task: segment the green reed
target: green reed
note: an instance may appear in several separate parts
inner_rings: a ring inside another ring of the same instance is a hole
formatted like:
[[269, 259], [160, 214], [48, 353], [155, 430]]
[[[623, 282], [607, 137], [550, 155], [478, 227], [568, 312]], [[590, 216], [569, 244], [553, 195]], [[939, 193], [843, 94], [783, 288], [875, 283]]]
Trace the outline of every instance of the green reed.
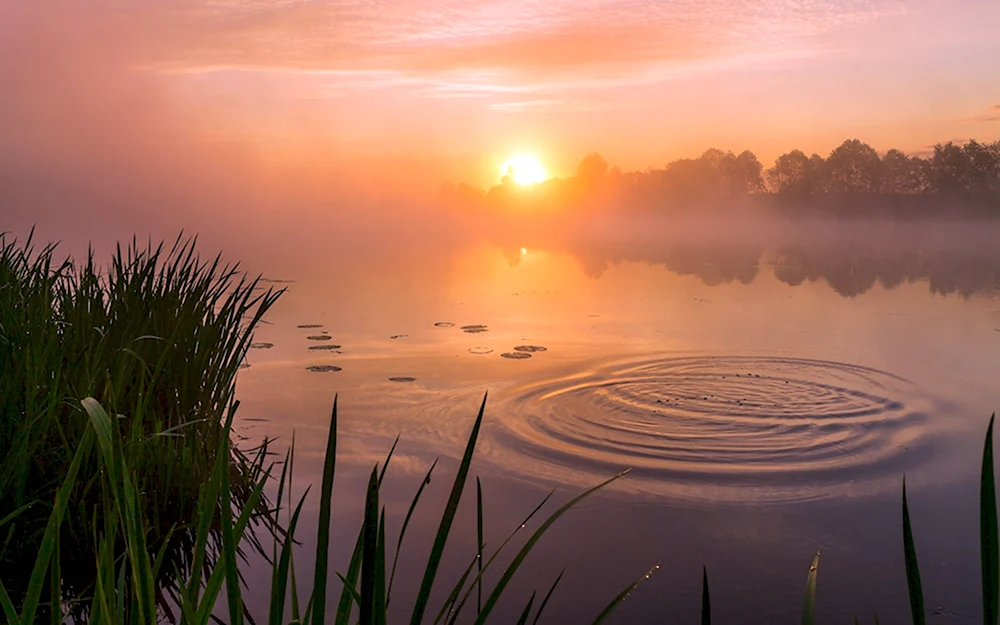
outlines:
[[[1000, 574], [997, 569], [1000, 564], [1000, 539], [998, 539], [998, 519], [994, 473], [993, 436], [994, 414], [990, 420], [985, 438], [983, 450], [980, 481], [980, 534], [981, 556], [981, 582], [984, 625], [996, 625], [998, 621], [998, 599], [1000, 599]], [[905, 479], [904, 479], [902, 505], [904, 552], [908, 589], [914, 625], [922, 625], [925, 621], [925, 614], [923, 604], [923, 594], [906, 497]]]
[[[233, 400], [235, 380], [257, 325], [280, 293], [264, 289], [217, 256], [206, 261], [196, 255], [196, 241], [178, 238], [172, 246], [133, 243], [116, 249], [107, 266], [98, 266], [91, 251], [82, 263], [57, 256], [55, 244], [35, 249], [30, 236], [23, 243], [0, 233], [0, 518], [8, 520], [0, 535], [0, 571], [13, 596], [24, 598], [28, 582], [14, 571], [29, 569], [44, 541], [53, 501], [90, 426], [75, 398], [93, 397], [113, 413], [129, 416], [113, 422], [142, 502], [147, 547], [190, 566], [195, 537], [191, 523], [203, 484], [208, 480], [223, 438], [230, 435], [223, 423]], [[68, 599], [94, 592], [92, 537], [110, 510], [98, 478], [101, 466], [95, 449], [80, 459], [77, 489], [72, 489], [60, 526], [62, 587]], [[264, 462], [264, 448], [226, 453], [232, 477], [231, 500], [238, 508], [246, 505]], [[158, 576], [156, 594], [177, 592], [173, 570]], [[211, 553], [222, 544], [221, 527], [212, 527], [208, 537]], [[111, 545], [111, 554], [121, 554], [121, 545]]]
[[[91, 623], [110, 625], [157, 623], [164, 613], [156, 598], [155, 580], [173, 566], [179, 590], [174, 604], [183, 625], [201, 625], [222, 621], [220, 603], [224, 585], [229, 623], [243, 623], [249, 616], [243, 603], [239, 545], [248, 539], [248, 529], [272, 475], [273, 462], [256, 476], [242, 505], [232, 505], [230, 437], [236, 402], [227, 413], [213, 463], [193, 513], [193, 566], [184, 566], [167, 558], [165, 545], [155, 550], [148, 539], [150, 531], [146, 494], [139, 487], [138, 462], [116, 422], [96, 399], [88, 397], [75, 407], [88, 423], [55, 498], [22, 602], [15, 603], [0, 580], [0, 608], [10, 624], [34, 623], [41, 607], [47, 610], [53, 623], [64, 622], [66, 605], [60, 566], [63, 542], [59, 538], [72, 494], [80, 488], [80, 467], [96, 441], [98, 468], [92, 487], [101, 493], [102, 523], [96, 524], [90, 545], [94, 553], [93, 588], [86, 613]], [[294, 554], [295, 532], [308, 488], [292, 509], [290, 496], [286, 526], [277, 528], [283, 496], [291, 479], [294, 454], [290, 448], [277, 481], [277, 506], [269, 511], [268, 521], [275, 526], [268, 623], [321, 623], [383, 625], [387, 622], [391, 586], [406, 524], [402, 527], [393, 564], [388, 566], [385, 509], [380, 502], [381, 483], [392, 457], [391, 451], [380, 470], [373, 466], [364, 501], [364, 518], [347, 575], [339, 573], [332, 579], [323, 565], [316, 568], [311, 591], [303, 609], [295, 579]], [[485, 398], [472, 430], [439, 525], [410, 618], [411, 622], [423, 623], [469, 471], [485, 409]], [[595, 491], [620, 478], [621, 473], [571, 499], [546, 518], [509, 562], [474, 619], [477, 624], [489, 621], [508, 584], [541, 537], [560, 516]], [[454, 584], [434, 623], [455, 623], [469, 595], [483, 583], [482, 573], [471, 576], [478, 554]], [[328, 516], [336, 457], [337, 408], [334, 401], [324, 467], [320, 517]], [[336, 617], [326, 619], [320, 612], [330, 582], [343, 587]], [[488, 572], [502, 550], [548, 500], [548, 495], [476, 571]], [[651, 575], [654, 567], [612, 600], [594, 622], [602, 622], [628, 594]], [[208, 557], [212, 527], [222, 527], [221, 545], [216, 558]], [[562, 577], [560, 573], [535, 611], [533, 623], [537, 623]], [[532, 593], [517, 622], [526, 623], [531, 618], [536, 596]], [[328, 524], [319, 526], [316, 547], [330, 539]], [[411, 502], [410, 515], [420, 500], [425, 480]], [[0, 519], [0, 529], [12, 519]], [[478, 498], [477, 513], [483, 508]]]
[[[275, 465], [271, 462], [251, 484], [245, 505], [232, 505], [230, 436], [221, 436], [214, 462], [194, 512], [193, 566], [184, 567], [166, 557], [166, 546], [154, 550], [148, 541], [147, 507], [134, 465], [135, 460], [114, 420], [95, 399], [89, 397], [79, 404], [89, 423], [56, 493], [20, 607], [0, 581], [0, 608], [9, 623], [32, 623], [44, 610], [55, 624], [63, 621], [66, 602], [63, 594], [61, 529], [74, 491], [80, 487], [81, 466], [96, 441], [99, 469], [94, 486], [101, 494], [102, 523], [96, 524], [90, 546], [95, 553], [94, 584], [87, 613], [91, 622], [112, 625], [127, 623], [153, 624], [161, 617], [154, 581], [172, 566], [180, 589], [175, 604], [182, 624], [222, 622], [220, 603], [224, 586], [229, 623], [241, 623], [248, 618], [242, 595], [240, 544], [249, 539], [248, 531]], [[276, 507], [267, 512], [273, 538], [268, 623], [320, 623], [386, 625], [392, 585], [407, 526], [428, 481], [425, 477], [414, 496], [399, 535], [391, 567], [387, 556], [386, 509], [380, 501], [381, 486], [396, 445], [381, 465], [372, 468], [363, 503], [363, 519], [347, 571], [331, 577], [325, 567], [316, 567], [312, 588], [304, 605], [300, 600], [294, 565], [295, 532], [309, 488], [294, 505], [289, 493], [285, 527], [278, 526], [284, 494], [293, 475], [294, 443], [282, 463]], [[425, 623], [440, 562], [467, 479], [485, 407], [484, 398], [451, 489], [409, 621]], [[468, 599], [483, 585], [483, 572], [491, 570], [506, 546], [550, 500], [550, 492], [492, 553], [478, 539], [475, 554], [440, 606], [432, 623], [456, 624]], [[989, 623], [998, 580], [990, 574], [997, 538], [991, 423], [984, 446], [982, 478], [982, 521], [984, 622]], [[481, 624], [494, 619], [496, 606], [514, 575], [542, 536], [561, 515], [594, 492], [622, 477], [621, 473], [572, 498], [542, 521], [506, 566], [482, 605], [464, 620]], [[904, 557], [914, 623], [923, 623], [922, 593], [904, 485], [903, 510]], [[325, 482], [319, 500], [330, 503], [336, 459], [337, 410], [335, 399], [324, 465]], [[809, 566], [801, 622], [814, 624], [819, 552]], [[516, 622], [536, 624], [563, 576], [561, 572], [535, 610], [537, 592], [531, 593]], [[592, 622], [602, 624], [631, 592], [660, 568], [657, 564], [614, 597]], [[332, 583], [342, 588], [336, 616], [321, 620], [316, 610]], [[707, 570], [703, 568], [701, 623], [712, 622]], [[214, 527], [222, 527], [221, 546], [216, 558], [209, 557], [209, 535]], [[223, 429], [228, 435], [238, 403], [228, 410]], [[330, 538], [328, 524], [318, 529], [316, 545]], [[0, 530], [20, 512], [0, 518]], [[477, 519], [482, 517], [482, 498], [476, 497]], [[330, 513], [321, 506], [320, 517]]]

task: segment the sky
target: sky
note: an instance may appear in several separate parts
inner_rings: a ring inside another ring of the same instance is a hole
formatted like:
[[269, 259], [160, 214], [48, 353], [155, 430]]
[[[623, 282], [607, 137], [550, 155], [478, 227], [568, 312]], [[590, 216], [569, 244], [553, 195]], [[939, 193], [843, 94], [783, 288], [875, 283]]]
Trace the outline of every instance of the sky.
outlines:
[[[882, 151], [892, 147], [919, 153], [940, 140], [1000, 139], [1000, 4], [994, 0], [676, 0], [670, 1], [546, 0], [0, 0], [0, 201], [21, 216], [98, 204], [157, 215], [180, 211], [258, 214], [332, 202], [338, 197], [411, 197], [432, 193], [448, 180], [484, 187], [497, 183], [501, 163], [514, 154], [532, 152], [552, 175], [569, 175], [583, 156], [594, 151], [625, 170], [653, 167], [715, 147], [737, 151], [751, 148], [768, 167], [776, 156], [793, 148], [825, 154], [846, 138], [858, 137]], [[360, 211], [357, 202], [342, 202], [327, 210]]]

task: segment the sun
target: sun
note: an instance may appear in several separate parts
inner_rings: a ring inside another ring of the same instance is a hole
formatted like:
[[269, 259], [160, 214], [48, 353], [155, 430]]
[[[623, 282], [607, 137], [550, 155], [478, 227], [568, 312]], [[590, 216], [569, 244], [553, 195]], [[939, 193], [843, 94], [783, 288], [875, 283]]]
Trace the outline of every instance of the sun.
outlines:
[[521, 185], [527, 185], [540, 183], [547, 179], [547, 174], [544, 168], [541, 164], [534, 156], [526, 154], [520, 154], [510, 158], [501, 166], [501, 176], [511, 176], [514, 181]]

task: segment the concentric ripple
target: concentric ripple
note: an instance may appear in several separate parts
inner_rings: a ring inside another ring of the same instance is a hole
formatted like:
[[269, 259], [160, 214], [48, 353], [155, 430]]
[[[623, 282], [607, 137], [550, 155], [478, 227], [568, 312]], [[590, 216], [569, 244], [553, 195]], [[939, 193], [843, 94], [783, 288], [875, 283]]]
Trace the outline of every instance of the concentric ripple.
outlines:
[[697, 357], [666, 358], [621, 364], [584, 375], [543, 382], [515, 390], [504, 411], [507, 416], [497, 432], [498, 454], [520, 463], [533, 460], [550, 473], [608, 475], [633, 466], [633, 479], [655, 482], [654, 490], [672, 490], [696, 496], [700, 488], [722, 498], [738, 495], [720, 493], [710, 487], [758, 490], [754, 498], [781, 499], [823, 496], [830, 486], [858, 485], [892, 475], [895, 481], [926, 447], [926, 412], [916, 388], [898, 376], [861, 366], [827, 361], [776, 357]]

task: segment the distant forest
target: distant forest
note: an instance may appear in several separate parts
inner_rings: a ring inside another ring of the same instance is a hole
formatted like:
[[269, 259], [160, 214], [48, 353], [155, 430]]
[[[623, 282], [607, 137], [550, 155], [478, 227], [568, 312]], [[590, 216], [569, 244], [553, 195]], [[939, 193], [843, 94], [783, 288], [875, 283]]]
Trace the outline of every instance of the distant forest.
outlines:
[[727, 208], [758, 205], [781, 211], [836, 213], [938, 214], [942, 212], [986, 213], [1000, 217], [1000, 141], [985, 144], [972, 140], [962, 145], [951, 142], [936, 145], [928, 157], [910, 156], [894, 148], [883, 154], [857, 139], [849, 139], [825, 157], [794, 150], [778, 157], [772, 167], [766, 170], [750, 150], [737, 154], [710, 148], [698, 158], [676, 160], [659, 169], [623, 173], [616, 167], [610, 167], [598, 153], [584, 157], [573, 176], [524, 187], [505, 177], [500, 184], [484, 192], [465, 185], [445, 186], [442, 196], [452, 204], [485, 206], [540, 204], [539, 208], [605, 210], [611, 207], [632, 211], [660, 211], [678, 208]]

